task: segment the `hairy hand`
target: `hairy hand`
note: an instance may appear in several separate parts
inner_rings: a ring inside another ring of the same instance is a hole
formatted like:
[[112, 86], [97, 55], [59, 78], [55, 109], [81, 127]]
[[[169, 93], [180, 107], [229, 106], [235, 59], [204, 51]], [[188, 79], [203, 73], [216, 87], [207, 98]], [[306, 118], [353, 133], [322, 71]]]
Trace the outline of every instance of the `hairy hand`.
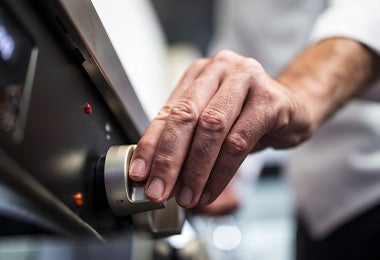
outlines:
[[185, 208], [208, 204], [215, 200], [231, 179], [247, 155], [252, 151], [271, 146], [277, 148], [291, 147], [306, 139], [311, 133], [309, 114], [304, 103], [296, 92], [267, 75], [262, 67], [256, 60], [238, 55], [229, 51], [222, 51], [211, 59], [196, 60], [188, 69], [166, 104], [151, 123], [139, 142], [133, 156], [129, 177], [136, 181], [146, 180], [146, 194], [153, 202], [161, 202], [172, 196], [176, 197], [178, 203]]

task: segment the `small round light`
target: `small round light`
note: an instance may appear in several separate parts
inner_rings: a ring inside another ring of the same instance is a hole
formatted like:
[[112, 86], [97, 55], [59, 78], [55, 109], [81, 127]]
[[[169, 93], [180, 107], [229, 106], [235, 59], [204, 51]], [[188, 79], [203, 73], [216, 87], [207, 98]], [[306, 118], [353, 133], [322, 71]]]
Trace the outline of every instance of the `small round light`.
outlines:
[[84, 202], [83, 195], [81, 192], [79, 192], [74, 195], [74, 199], [76, 206], [82, 206]]
[[84, 109], [87, 114], [92, 114], [93, 113], [92, 106], [91, 104], [87, 103], [84, 105]]
[[240, 231], [238, 227], [233, 225], [219, 225], [221, 226], [217, 226], [213, 232], [213, 242], [216, 248], [223, 251], [230, 251], [236, 249], [239, 245], [241, 241], [242, 236]]

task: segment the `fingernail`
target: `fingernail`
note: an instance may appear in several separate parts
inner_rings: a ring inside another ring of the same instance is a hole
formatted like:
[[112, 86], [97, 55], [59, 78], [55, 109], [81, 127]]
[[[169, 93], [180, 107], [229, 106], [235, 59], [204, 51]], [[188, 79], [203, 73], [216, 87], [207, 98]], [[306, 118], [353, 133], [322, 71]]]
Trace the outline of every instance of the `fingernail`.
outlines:
[[193, 196], [193, 193], [191, 189], [187, 187], [184, 187], [180, 193], [180, 194], [177, 201], [178, 203], [179, 204], [184, 207], [189, 206], [191, 204]]
[[145, 173], [145, 161], [141, 159], [135, 159], [132, 163], [130, 167], [129, 173], [131, 176], [138, 177], [143, 177]]
[[162, 180], [158, 178], [153, 178], [153, 179], [146, 190], [146, 195], [151, 198], [153, 199], [160, 200], [162, 197], [164, 190], [164, 185], [165, 187], [163, 180]]
[[209, 204], [210, 199], [211, 195], [211, 193], [207, 191], [204, 191], [201, 196], [199, 203], [200, 206], [203, 206]]

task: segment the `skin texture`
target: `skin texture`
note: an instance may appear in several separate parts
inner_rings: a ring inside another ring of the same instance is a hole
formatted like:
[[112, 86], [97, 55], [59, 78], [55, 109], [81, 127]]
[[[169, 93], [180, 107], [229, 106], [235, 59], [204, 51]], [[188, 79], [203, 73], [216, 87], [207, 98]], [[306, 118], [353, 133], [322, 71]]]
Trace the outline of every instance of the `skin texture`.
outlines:
[[228, 51], [221, 51], [210, 59], [201, 59], [194, 62], [188, 69], [165, 105], [151, 123], [140, 140], [133, 156], [130, 171], [130, 178], [136, 181], [146, 180], [146, 194], [153, 202], [161, 202], [174, 195], [179, 204], [186, 208], [209, 204], [216, 199], [230, 181], [245, 158], [249, 153], [269, 147], [280, 148], [288, 148], [299, 144], [310, 137], [320, 125], [324, 121], [358, 92], [369, 81], [378, 73], [378, 57], [358, 42], [343, 38], [330, 38], [312, 45], [291, 62], [281, 75], [276, 79], [269, 76], [256, 60]]

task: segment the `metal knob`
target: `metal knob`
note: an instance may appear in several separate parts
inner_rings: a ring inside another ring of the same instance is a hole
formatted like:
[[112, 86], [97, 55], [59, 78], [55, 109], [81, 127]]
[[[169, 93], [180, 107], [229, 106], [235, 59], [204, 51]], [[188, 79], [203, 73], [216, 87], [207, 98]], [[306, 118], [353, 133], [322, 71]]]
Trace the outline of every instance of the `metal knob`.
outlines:
[[137, 227], [144, 230], [148, 230], [152, 233], [154, 237], [159, 238], [181, 233], [183, 225], [185, 221], [185, 210], [178, 205], [174, 199], [169, 199], [164, 209], [155, 210], [138, 214], [132, 215], [133, 222]]
[[149, 216], [149, 225], [152, 232], [156, 237], [162, 237], [181, 233], [183, 225], [185, 221], [185, 210], [176, 203], [175, 199], [168, 200], [168, 201], [165, 209], [148, 212]]
[[131, 181], [128, 176], [131, 158], [136, 146], [137, 145], [125, 145], [121, 146], [114, 146], [110, 147], [105, 157], [104, 172], [104, 180], [106, 195], [109, 204], [112, 211], [115, 215], [122, 216], [164, 208], [167, 203], [154, 203], [147, 198], [145, 194], [144, 187], [145, 183], [139, 183]]

